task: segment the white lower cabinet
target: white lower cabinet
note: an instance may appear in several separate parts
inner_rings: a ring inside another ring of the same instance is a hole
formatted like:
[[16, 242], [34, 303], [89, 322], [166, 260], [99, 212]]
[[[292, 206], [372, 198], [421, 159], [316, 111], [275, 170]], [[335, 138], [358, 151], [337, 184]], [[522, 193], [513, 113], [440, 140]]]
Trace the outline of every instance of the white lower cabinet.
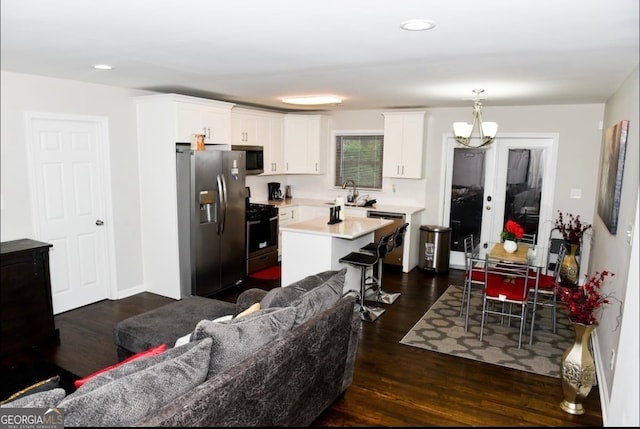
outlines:
[[[279, 218], [278, 222], [279, 227], [292, 223], [299, 221], [298, 216], [298, 207], [279, 207]], [[278, 257], [280, 260], [282, 251], [281, 250], [281, 232], [279, 232], [278, 243]]]

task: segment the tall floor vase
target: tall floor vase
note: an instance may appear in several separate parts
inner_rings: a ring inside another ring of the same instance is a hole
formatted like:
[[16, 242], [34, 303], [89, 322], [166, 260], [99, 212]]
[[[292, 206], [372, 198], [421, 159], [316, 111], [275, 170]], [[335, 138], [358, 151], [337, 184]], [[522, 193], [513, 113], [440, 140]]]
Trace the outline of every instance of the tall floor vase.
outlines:
[[561, 264], [560, 270], [560, 274], [561, 284], [567, 286], [576, 286], [578, 283], [578, 279], [580, 267], [576, 258], [576, 254], [579, 248], [579, 244], [565, 244], [567, 247], [567, 253], [564, 259]]
[[573, 323], [573, 327], [575, 332], [575, 338], [574, 342], [564, 353], [561, 360], [561, 377], [563, 393], [563, 400], [560, 404], [561, 409], [570, 414], [579, 415], [584, 414], [584, 410], [582, 402], [588, 395], [596, 380], [595, 364], [588, 346], [591, 333], [598, 324], [586, 325], [577, 323]]

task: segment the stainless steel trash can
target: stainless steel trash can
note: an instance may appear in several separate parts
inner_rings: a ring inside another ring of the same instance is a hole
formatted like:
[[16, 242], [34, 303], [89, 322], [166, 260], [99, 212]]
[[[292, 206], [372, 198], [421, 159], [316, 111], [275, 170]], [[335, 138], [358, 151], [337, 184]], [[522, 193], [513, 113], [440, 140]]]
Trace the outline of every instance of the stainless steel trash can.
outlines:
[[432, 270], [437, 273], [449, 271], [449, 261], [450, 249], [451, 231], [450, 227], [434, 225], [424, 225], [420, 227], [420, 268], [428, 270]]

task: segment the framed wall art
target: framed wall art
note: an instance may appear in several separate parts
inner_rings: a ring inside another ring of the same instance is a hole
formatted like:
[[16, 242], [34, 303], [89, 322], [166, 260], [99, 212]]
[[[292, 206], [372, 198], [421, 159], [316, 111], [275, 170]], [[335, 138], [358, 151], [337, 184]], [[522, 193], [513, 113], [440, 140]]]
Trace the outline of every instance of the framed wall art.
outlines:
[[601, 155], [600, 172], [600, 179], [598, 197], [598, 214], [606, 225], [611, 234], [617, 234], [617, 227], [621, 194], [626, 149], [629, 120], [622, 120], [605, 131]]

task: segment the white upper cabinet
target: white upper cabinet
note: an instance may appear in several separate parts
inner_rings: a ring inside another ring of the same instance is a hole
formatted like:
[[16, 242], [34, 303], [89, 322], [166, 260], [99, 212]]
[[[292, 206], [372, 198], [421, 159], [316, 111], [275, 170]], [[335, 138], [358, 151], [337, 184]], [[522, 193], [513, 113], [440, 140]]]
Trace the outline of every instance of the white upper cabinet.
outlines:
[[284, 120], [283, 115], [279, 114], [260, 118], [258, 125], [260, 131], [268, 134], [268, 138], [265, 142], [264, 148], [264, 175], [284, 174], [284, 168], [283, 154]]
[[319, 115], [286, 114], [284, 118], [284, 173], [289, 174], [319, 174], [323, 172], [324, 166], [323, 154], [324, 154], [323, 146], [326, 139], [327, 123], [326, 117]]
[[231, 113], [231, 145], [258, 145], [263, 146], [264, 142], [258, 137], [258, 127], [259, 117], [245, 110], [234, 108]]
[[264, 150], [264, 171], [263, 175], [268, 175], [283, 174], [283, 155], [284, 115], [279, 113], [236, 107], [231, 112], [232, 145], [252, 145], [263, 146]]
[[415, 111], [411, 112], [384, 112], [384, 138], [383, 177], [421, 179], [423, 175], [423, 153], [426, 121], [424, 111]]
[[[205, 134], [205, 143], [214, 144], [230, 144], [230, 113], [232, 104], [221, 102], [205, 100], [201, 102], [194, 102], [191, 97], [188, 101], [175, 101], [175, 106], [177, 114], [177, 129], [176, 141], [183, 142], [191, 142], [193, 138], [194, 134]], [[178, 96], [179, 100], [184, 98]]]

